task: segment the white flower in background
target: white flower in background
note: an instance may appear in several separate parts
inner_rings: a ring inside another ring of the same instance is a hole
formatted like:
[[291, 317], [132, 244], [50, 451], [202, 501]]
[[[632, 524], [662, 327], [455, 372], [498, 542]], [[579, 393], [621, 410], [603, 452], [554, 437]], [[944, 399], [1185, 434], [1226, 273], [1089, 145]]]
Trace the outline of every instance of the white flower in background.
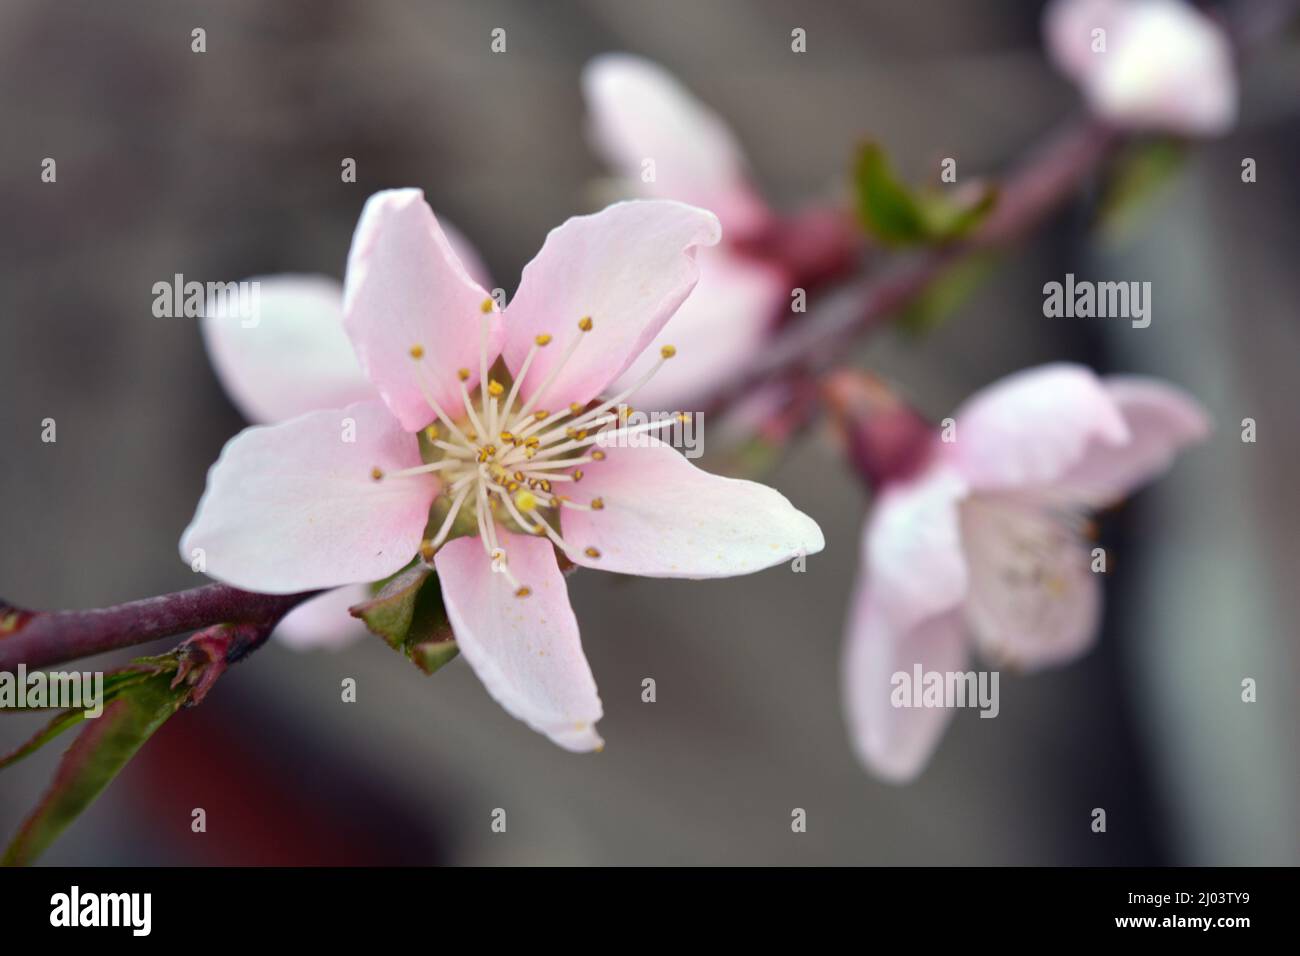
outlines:
[[1101, 119], [1121, 127], [1202, 136], [1223, 134], [1234, 125], [1237, 114], [1237, 81], [1230, 42], [1221, 28], [1183, 0], [1053, 0], [1044, 14], [1046, 49], [1058, 68], [1078, 84], [1091, 110]]
[[1182, 391], [1154, 379], [1131, 376], [1099, 377], [1081, 365], [1053, 364], [1018, 372], [976, 393], [954, 414], [955, 442], [932, 434], [929, 455], [879, 490], [862, 537], [860, 576], [848, 624], [843, 673], [846, 715], [855, 747], [864, 764], [882, 778], [900, 782], [914, 778], [926, 764], [954, 711], [950, 707], [898, 708], [891, 701], [891, 677], [898, 672], [962, 672], [976, 649], [991, 663], [1029, 670], [1063, 664], [1088, 651], [1096, 637], [1101, 607], [1101, 576], [1092, 570], [1089, 513], [1119, 500], [1166, 471], [1178, 451], [1208, 435], [1209, 421], [1198, 403]]
[[[666, 70], [647, 59], [627, 54], [607, 54], [594, 58], [583, 71], [582, 85], [589, 111], [590, 136], [594, 147], [616, 173], [627, 194], [683, 201], [713, 211], [723, 224], [724, 242], [699, 254], [700, 281], [654, 347], [672, 340], [681, 350], [680, 360], [664, 371], [640, 394], [639, 403], [647, 407], [668, 411], [684, 409], [708, 399], [721, 385], [742, 371], [762, 347], [790, 294], [791, 278], [775, 263], [740, 251], [740, 242], [755, 238], [771, 225], [774, 216], [752, 185], [742, 151], [728, 126]], [[635, 380], [649, 368], [653, 347], [626, 374], [619, 384]]]

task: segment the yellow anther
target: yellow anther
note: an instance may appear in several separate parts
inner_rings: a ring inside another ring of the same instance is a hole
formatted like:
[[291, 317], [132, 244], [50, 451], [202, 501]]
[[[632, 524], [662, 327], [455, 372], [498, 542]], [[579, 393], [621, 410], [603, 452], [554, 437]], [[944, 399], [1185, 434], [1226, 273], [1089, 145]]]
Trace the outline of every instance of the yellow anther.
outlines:
[[431, 424], [424, 429], [425, 436], [431, 441], [437, 440], [439, 437], [439, 432], [436, 424]]
[[513, 493], [519, 489], [519, 483], [512, 480], [507, 482], [505, 486], [509, 492]]
[[540, 444], [540, 438], [536, 436], [531, 436], [525, 440], [525, 446], [531, 449], [536, 449]]
[[552, 335], [547, 333], [548, 334], [540, 334], [535, 337], [535, 344], [540, 347], [544, 347], [552, 341]]
[[535, 510], [538, 504], [538, 500], [532, 492], [527, 490], [521, 490], [514, 495], [514, 501], [519, 510], [527, 513]]
[[581, 481], [584, 476], [584, 472], [579, 468], [578, 470], [574, 471], [572, 476], [575, 482]]
[[515, 436], [510, 431], [502, 431], [499, 436], [502, 441], [508, 443], [513, 443], [515, 440]]
[[488, 389], [489, 394], [493, 397], [500, 397], [505, 391], [504, 387], [501, 383], [494, 380], [489, 380]]
[[551, 483], [547, 480], [542, 479], [540, 483], [541, 490], [547, 493], [550, 493], [552, 489]]
[[425, 539], [421, 542], [420, 553], [423, 559], [427, 562], [433, 560], [435, 553], [431, 539]]
[[590, 500], [590, 506], [592, 510], [604, 510], [604, 505], [603, 498], [597, 497]]
[[660, 353], [663, 359], [669, 359], [675, 356], [677, 351], [674, 345], [665, 345], [661, 348]]
[[576, 402], [572, 402], [569, 407], [570, 413], [575, 416], [579, 415], [583, 410], [584, 406]]
[[481, 311], [483, 314], [487, 314], [493, 311], [495, 304], [492, 298], [488, 297], [483, 300], [480, 306]]
[[515, 596], [519, 598], [525, 598], [531, 595], [532, 591], [528, 586], [522, 586], [515, 592]]
[[371, 472], [372, 479], [377, 481], [382, 479], [384, 476], [384, 472], [377, 466], [373, 466]]
[[600, 551], [594, 547], [586, 547], [583, 553], [588, 557], [594, 559], [599, 558], [601, 555]]
[[525, 481], [525, 473], [521, 470], [515, 472], [513, 477], [518, 481]]
[[423, 346], [417, 344], [412, 346], [409, 350], [410, 358], [418, 360], [420, 359], [425, 355]]
[[544, 420], [549, 416], [550, 412], [543, 409], [538, 409], [533, 414], [534, 419], [538, 421]]
[[462, 382], [467, 381], [470, 377], [471, 373], [468, 368], [460, 368], [457, 373], [458, 377]]
[[606, 457], [606, 453], [603, 451], [598, 449], [591, 452], [591, 457], [596, 461], [603, 461]]
[[584, 316], [579, 320], [578, 325], [579, 329], [584, 332], [587, 332], [591, 330], [593, 326], [593, 322], [591, 316]]

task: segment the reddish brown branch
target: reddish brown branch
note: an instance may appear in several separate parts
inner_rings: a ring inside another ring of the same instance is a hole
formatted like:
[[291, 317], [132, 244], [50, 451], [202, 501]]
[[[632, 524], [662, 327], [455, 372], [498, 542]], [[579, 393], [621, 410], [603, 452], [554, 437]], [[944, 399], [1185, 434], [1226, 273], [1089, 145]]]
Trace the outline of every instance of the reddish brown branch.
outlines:
[[221, 624], [248, 625], [244, 632], [260, 634], [263, 639], [289, 610], [318, 592], [277, 595], [253, 593], [220, 584], [211, 584], [192, 589], [130, 602], [106, 608], [80, 611], [27, 611], [0, 602], [0, 671], [13, 671], [20, 662], [30, 668], [44, 667]]

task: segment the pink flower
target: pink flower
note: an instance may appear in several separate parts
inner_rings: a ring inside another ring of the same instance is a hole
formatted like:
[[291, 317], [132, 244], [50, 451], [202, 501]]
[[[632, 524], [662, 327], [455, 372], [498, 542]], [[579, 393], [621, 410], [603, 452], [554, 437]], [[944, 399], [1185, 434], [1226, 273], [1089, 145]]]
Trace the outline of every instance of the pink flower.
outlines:
[[1224, 134], [1236, 121], [1237, 85], [1229, 42], [1220, 27], [1182, 0], [1053, 0], [1045, 14], [1044, 29], [1048, 52], [1060, 70], [1078, 83], [1091, 109], [1102, 119], [1125, 128], [1149, 129], [1189, 135]]
[[[761, 485], [709, 476], [656, 438], [620, 424], [616, 410], [631, 390], [597, 400], [661, 330], [696, 282], [695, 249], [718, 242], [721, 226], [711, 213], [677, 203], [654, 201], [619, 203], [595, 215], [572, 219], [550, 233], [504, 313], [468, 273], [418, 190], [396, 190], [373, 195], [363, 211], [348, 261], [342, 324], [379, 398], [245, 430], [225, 447], [180, 547], [185, 558], [201, 547], [213, 578], [271, 594], [373, 581], [395, 573], [417, 556], [435, 566], [458, 646], [492, 695], [512, 714], [567, 749], [585, 751], [602, 745], [593, 727], [602, 712], [556, 554], [577, 565], [646, 576], [700, 578], [750, 573], [823, 548], [819, 527], [778, 493]], [[673, 357], [665, 346], [655, 368]]]
[[[343, 327], [343, 284], [328, 276], [287, 274], [250, 279], [260, 285], [258, 315], [249, 317], [210, 307], [201, 319], [201, 327], [210, 360], [227, 394], [248, 420], [262, 425], [282, 422], [312, 410], [335, 408], [379, 396], [363, 372]], [[340, 649], [369, 634], [362, 622], [348, 613], [348, 609], [370, 597], [369, 586], [362, 584], [334, 590], [303, 603], [288, 614], [276, 628], [275, 637], [296, 650]], [[468, 240], [444, 221], [441, 227], [470, 275], [482, 285], [490, 284], [486, 267]]]
[[883, 487], [863, 534], [860, 576], [849, 619], [843, 672], [846, 714], [856, 749], [867, 766], [882, 777], [901, 783], [920, 773], [952, 714], [951, 708], [901, 708], [891, 703], [891, 677], [898, 672], [964, 672], [973, 647], [993, 663], [1029, 670], [1064, 663], [1084, 653], [1095, 639], [1102, 594], [1086, 535], [1087, 513], [1118, 500], [1165, 470], [1179, 449], [1208, 435], [1209, 423], [1199, 404], [1180, 391], [1152, 379], [1123, 376], [1100, 379], [1083, 367], [1056, 363], [1017, 373], [976, 394], [954, 415], [955, 441], [935, 440], [929, 457], [911, 477]]
[[[582, 85], [590, 113], [590, 133], [593, 146], [621, 178], [621, 185], [629, 194], [682, 201], [713, 210], [723, 223], [728, 242], [700, 256], [701, 281], [653, 347], [672, 339], [682, 348], [683, 358], [640, 394], [640, 402], [650, 408], [677, 409], [701, 402], [745, 368], [765, 342], [791, 292], [792, 278], [784, 267], [770, 259], [741, 252], [740, 241], [756, 240], [773, 225], [774, 216], [752, 185], [743, 152], [728, 126], [669, 73], [651, 61], [629, 54], [607, 54], [594, 58], [584, 70]], [[654, 348], [647, 350], [618, 384], [631, 383], [653, 363]]]

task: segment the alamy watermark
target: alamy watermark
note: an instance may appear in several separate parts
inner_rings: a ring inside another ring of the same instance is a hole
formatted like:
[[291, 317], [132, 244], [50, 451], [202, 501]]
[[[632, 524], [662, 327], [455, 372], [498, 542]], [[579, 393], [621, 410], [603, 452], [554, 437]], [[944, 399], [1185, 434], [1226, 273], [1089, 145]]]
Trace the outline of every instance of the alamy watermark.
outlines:
[[255, 328], [260, 322], [260, 282], [256, 280], [233, 282], [212, 282], [186, 281], [183, 274], [177, 273], [170, 282], [165, 280], [154, 283], [152, 289], [154, 300], [152, 310], [155, 317], [187, 317], [238, 318], [243, 328]]
[[26, 666], [20, 663], [15, 673], [6, 671], [0, 673], [0, 709], [44, 709], [83, 710], [85, 718], [98, 718], [103, 712], [104, 672], [55, 672], [35, 671], [28, 673]]
[[621, 404], [617, 409], [617, 420], [597, 434], [595, 445], [601, 448], [639, 448], [651, 446], [655, 440], [681, 450], [687, 459], [699, 458], [703, 453], [703, 413], [673, 412], [641, 412]]
[[1091, 318], [1129, 318], [1133, 328], [1146, 328], [1151, 324], [1152, 314], [1151, 281], [1112, 281], [1094, 282], [1086, 280], [1076, 281], [1073, 273], [1066, 273], [1065, 282], [1050, 281], [1043, 286], [1044, 303], [1043, 312], [1046, 317]]
[[955, 672], [925, 671], [918, 662], [911, 672], [897, 671], [891, 677], [890, 704], [896, 708], [926, 708], [979, 707], [981, 718], [995, 718], [1000, 711], [999, 694], [999, 671]]

